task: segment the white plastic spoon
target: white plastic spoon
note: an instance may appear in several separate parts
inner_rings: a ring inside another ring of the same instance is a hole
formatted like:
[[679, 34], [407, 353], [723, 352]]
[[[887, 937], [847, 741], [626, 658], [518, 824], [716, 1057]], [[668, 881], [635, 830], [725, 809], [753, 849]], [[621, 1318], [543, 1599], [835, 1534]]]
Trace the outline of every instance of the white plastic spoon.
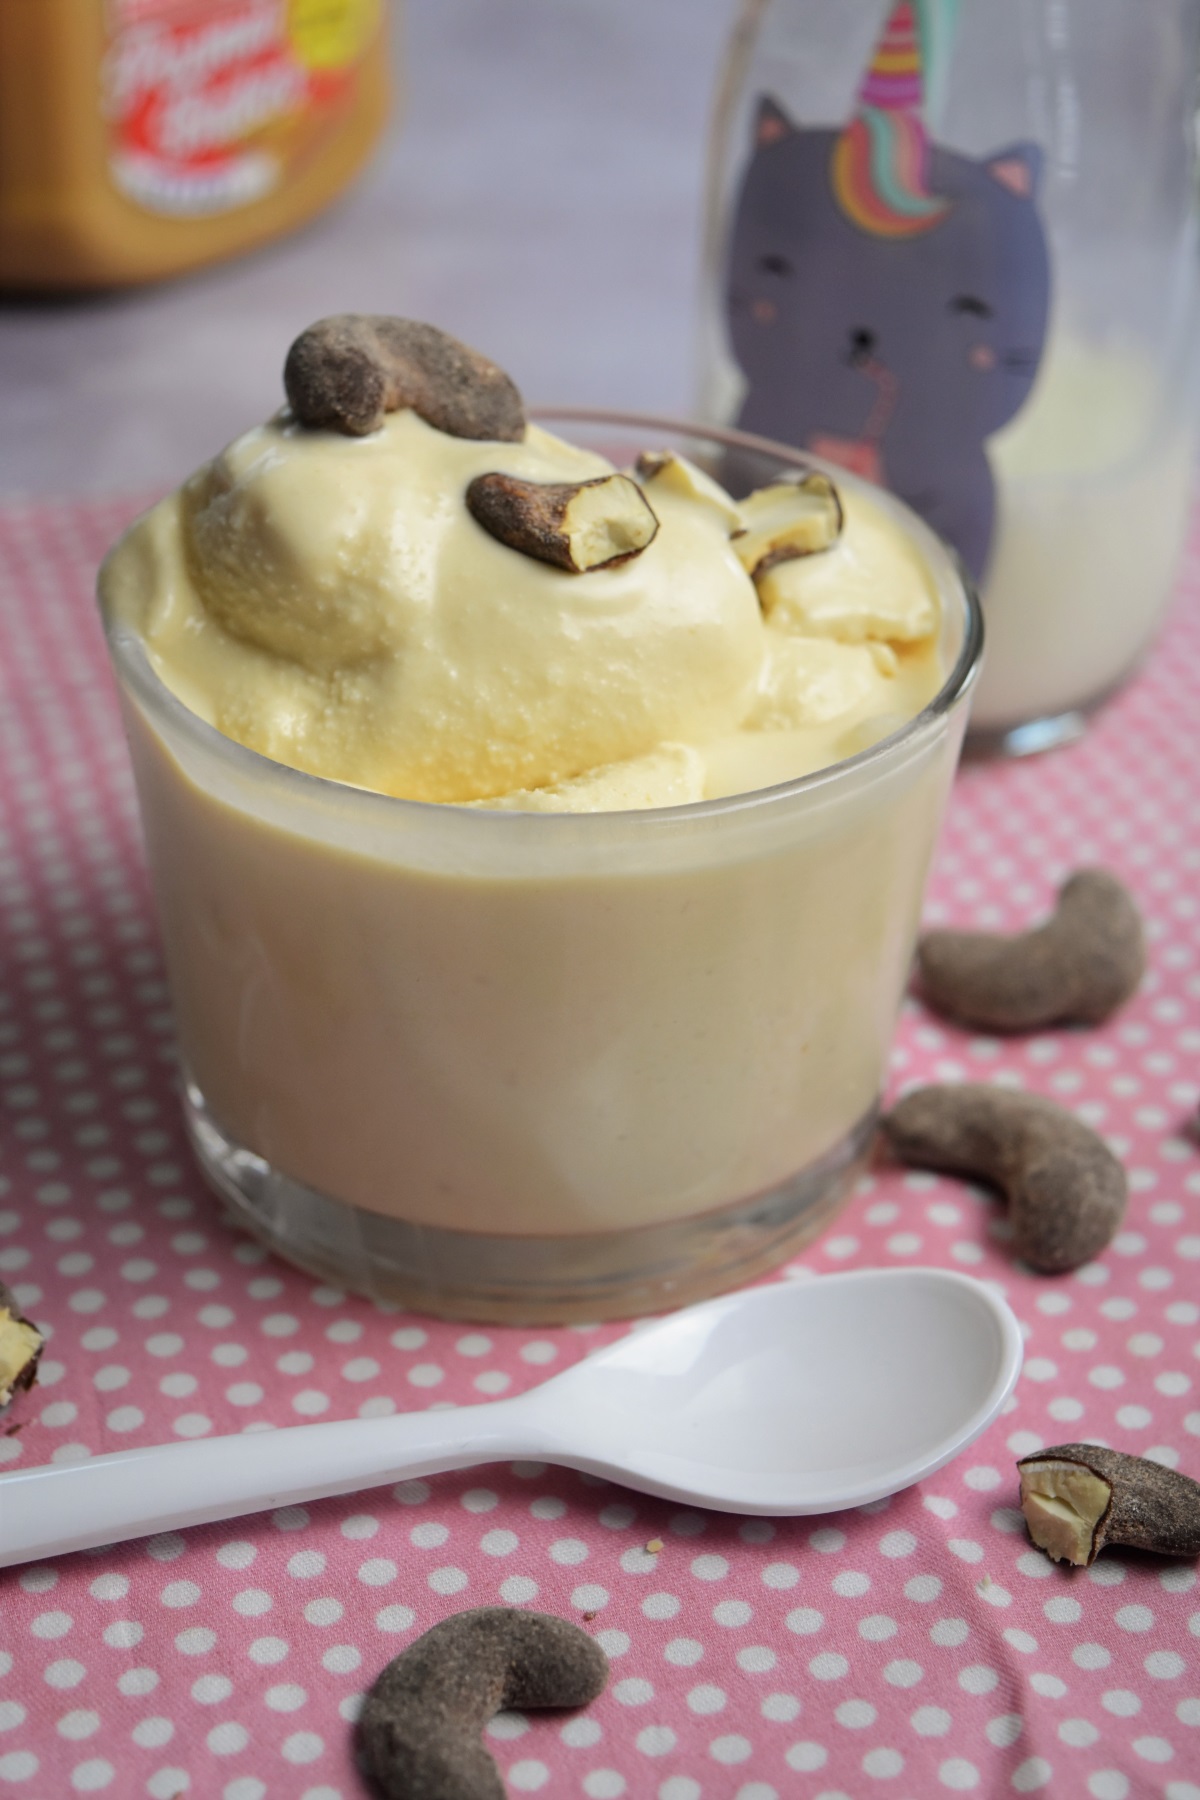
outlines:
[[746, 1514], [790, 1515], [831, 1512], [877, 1500], [931, 1474], [971, 1443], [996, 1416], [1015, 1383], [1022, 1360], [1021, 1330], [1003, 1298], [969, 1277], [931, 1269], [849, 1272], [737, 1292], [646, 1325], [522, 1396], [474, 1406], [333, 1422], [130, 1450], [74, 1464], [34, 1468], [0, 1477], [0, 1566], [496, 1460], [531, 1459], [566, 1465], [675, 1501]]

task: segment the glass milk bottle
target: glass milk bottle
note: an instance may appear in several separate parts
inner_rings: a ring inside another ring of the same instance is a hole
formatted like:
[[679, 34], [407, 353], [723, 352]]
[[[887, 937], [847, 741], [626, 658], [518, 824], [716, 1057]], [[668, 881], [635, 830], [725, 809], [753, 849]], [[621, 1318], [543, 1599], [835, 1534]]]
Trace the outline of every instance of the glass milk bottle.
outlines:
[[1168, 598], [1192, 485], [1195, 296], [1195, 122], [1200, 0], [745, 0], [724, 73], [713, 137], [702, 337], [702, 409], [707, 417], [802, 446], [893, 488], [957, 549], [984, 596], [988, 649], [972, 715], [975, 734], [1017, 753], [1064, 741], [1140, 660]]

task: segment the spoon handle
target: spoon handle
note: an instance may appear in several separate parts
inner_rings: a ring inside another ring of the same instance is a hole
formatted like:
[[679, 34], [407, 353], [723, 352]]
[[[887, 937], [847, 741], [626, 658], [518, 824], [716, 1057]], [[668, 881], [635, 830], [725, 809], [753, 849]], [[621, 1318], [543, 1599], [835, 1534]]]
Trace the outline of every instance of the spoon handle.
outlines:
[[468, 1407], [331, 1422], [127, 1450], [68, 1465], [44, 1466], [0, 1476], [0, 1567], [380, 1485], [405, 1478], [537, 1453], [534, 1431], [520, 1397]]

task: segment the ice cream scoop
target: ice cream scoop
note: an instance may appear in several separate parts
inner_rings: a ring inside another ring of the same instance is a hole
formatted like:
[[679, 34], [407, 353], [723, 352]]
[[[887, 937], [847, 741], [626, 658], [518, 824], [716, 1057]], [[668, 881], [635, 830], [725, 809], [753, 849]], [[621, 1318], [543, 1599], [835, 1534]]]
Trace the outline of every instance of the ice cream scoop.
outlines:
[[239, 743], [301, 770], [403, 798], [535, 810], [600, 811], [676, 804], [774, 783], [854, 753], [865, 721], [911, 719], [941, 684], [938, 598], [929, 572], [890, 515], [816, 470], [735, 502], [707, 472], [675, 453], [649, 450], [628, 471], [525, 420], [519, 394], [495, 366], [428, 325], [350, 316], [305, 332], [287, 357], [289, 407], [239, 438], [134, 526], [105, 562], [100, 589], [109, 620], [137, 631], [158, 674], [193, 711]]
[[857, 1271], [743, 1291], [649, 1324], [522, 1396], [470, 1407], [294, 1427], [272, 1432], [134, 1450], [0, 1477], [0, 1566], [442, 1471], [513, 1458], [534, 1458], [573, 1467], [671, 1500], [746, 1514], [791, 1515], [829, 1512], [870, 1503], [933, 1473], [970, 1444], [997, 1415], [1016, 1382], [1022, 1359], [1020, 1327], [1004, 1299], [971, 1277], [933, 1269]]

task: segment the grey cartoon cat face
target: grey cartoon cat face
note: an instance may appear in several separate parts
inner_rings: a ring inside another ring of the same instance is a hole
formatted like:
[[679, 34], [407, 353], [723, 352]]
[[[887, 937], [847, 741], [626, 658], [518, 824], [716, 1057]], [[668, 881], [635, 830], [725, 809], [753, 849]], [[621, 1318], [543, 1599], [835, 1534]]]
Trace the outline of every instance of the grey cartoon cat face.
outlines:
[[748, 386], [737, 423], [749, 430], [808, 448], [888, 484], [959, 550], [975, 578], [982, 579], [990, 555], [996, 496], [985, 447], [987, 438], [1018, 413], [1033, 386], [1046, 333], [1050, 276], [1046, 240], [1034, 200], [1041, 156], [1033, 146], [1017, 145], [978, 161], [932, 145], [928, 165], [928, 188], [949, 203], [934, 225], [911, 235], [880, 236], [851, 219], [835, 197], [832, 167], [839, 131], [796, 129], [773, 101], [763, 99], [756, 141], [734, 212], [727, 295], [731, 344]]
[[1032, 201], [1040, 169], [1040, 152], [1020, 144], [979, 162], [935, 146], [930, 155], [930, 188], [951, 203], [939, 224], [913, 237], [876, 237], [845, 216], [833, 195], [830, 172], [837, 131], [796, 129], [769, 99], [760, 108], [758, 142], [739, 196], [729, 269], [729, 315], [734, 354], [751, 383], [780, 381], [824, 431], [857, 435], [876, 400], [881, 369], [903, 392], [906, 411], [922, 409], [922, 390], [952, 437], [965, 430], [980, 441], [1011, 418], [1024, 402], [1034, 379], [1045, 333], [1049, 286], [1045, 239]]

